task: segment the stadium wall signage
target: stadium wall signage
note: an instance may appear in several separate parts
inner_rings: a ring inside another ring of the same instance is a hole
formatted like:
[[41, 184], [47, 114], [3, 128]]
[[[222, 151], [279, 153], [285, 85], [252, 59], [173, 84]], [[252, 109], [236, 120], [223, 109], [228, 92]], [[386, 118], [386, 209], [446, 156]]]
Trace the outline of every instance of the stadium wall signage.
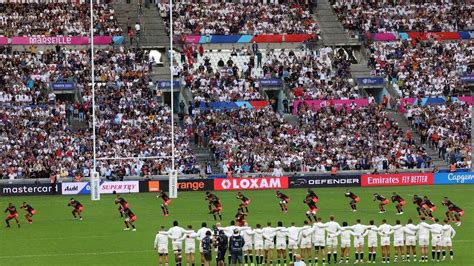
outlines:
[[324, 187], [357, 187], [361, 186], [361, 175], [338, 175], [336, 176], [295, 176], [289, 178], [289, 188], [303, 188]]
[[474, 172], [457, 172], [453, 173], [436, 173], [434, 177], [434, 183], [435, 185], [444, 184], [474, 184]]
[[0, 196], [10, 196], [41, 195], [49, 195], [60, 194], [61, 190], [61, 183], [54, 185], [47, 183], [43, 184], [14, 184], [0, 185]]
[[401, 186], [424, 185], [434, 185], [434, 174], [430, 173], [406, 173], [404, 174], [379, 174], [369, 175], [371, 174], [362, 175], [361, 178], [362, 183], [360, 184], [364, 187], [391, 186]]
[[0, 36], [0, 45], [7, 45], [8, 43], [8, 37], [4, 37]]
[[373, 41], [395, 41], [399, 39], [401, 40], [414, 39], [429, 40], [427, 39], [444, 40], [451, 40], [470, 39], [474, 39], [474, 32], [463, 31], [461, 32], [394, 32], [372, 33], [366, 33], [365, 37]]
[[[158, 80], [160, 81], [156, 81], [157, 88], [160, 89], [170, 89], [171, 87], [171, 81], [169, 80]], [[179, 89], [180, 87], [180, 81], [178, 80], [173, 80], [173, 86], [175, 89]]]
[[[183, 179], [178, 181], [177, 185], [178, 191], [210, 191], [214, 189], [214, 180], [210, 179]], [[148, 181], [148, 192], [158, 192], [159, 190], [168, 191], [169, 187], [169, 183], [168, 180], [161, 180], [159, 181]]]
[[360, 108], [364, 106], [368, 106], [368, 99], [360, 98], [359, 99], [337, 100], [294, 100], [293, 114], [297, 116], [299, 104], [309, 105], [311, 109], [316, 111], [320, 109], [321, 108], [328, 106], [335, 106], [337, 110], [343, 109], [341, 108], [345, 105], [348, 111], [351, 109], [351, 105], [355, 104], [355, 110], [359, 110]]
[[[11, 37], [11, 45], [87, 45], [91, 43], [89, 37], [77, 36], [26, 36], [21, 37]], [[112, 44], [114, 38], [116, 42], [123, 42], [123, 38], [115, 38], [111, 36], [94, 36], [94, 44], [99, 45], [107, 45]], [[0, 40], [0, 44], [5, 41]], [[7, 40], [8, 43], [8, 37]]]
[[460, 77], [461, 82], [465, 83], [470, 84], [474, 83], [474, 75], [468, 75]]
[[[186, 35], [184, 41], [185, 42], [190, 44], [207, 43], [254, 43], [252, 42], [261, 43], [281, 43], [298, 42], [302, 42], [306, 40], [310, 39], [315, 35], [309, 34], [270, 34], [266, 35]], [[177, 40], [181, 38], [177, 35], [174, 39]]]
[[362, 87], [367, 87], [380, 86], [384, 86], [385, 82], [385, 79], [382, 77], [363, 77], [355, 79], [357, 80], [357, 84]]
[[[100, 194], [111, 194], [115, 191], [117, 193], [139, 193], [139, 181], [105, 181], [100, 184]], [[90, 182], [66, 182], [62, 184], [62, 188], [61, 190], [63, 195], [75, 195], [79, 194], [88, 195], [91, 193], [90, 186]]]
[[214, 190], [218, 191], [233, 190], [250, 190], [273, 189], [285, 189], [289, 187], [289, 182], [288, 177], [258, 177], [256, 178], [232, 178], [218, 179], [214, 179]]

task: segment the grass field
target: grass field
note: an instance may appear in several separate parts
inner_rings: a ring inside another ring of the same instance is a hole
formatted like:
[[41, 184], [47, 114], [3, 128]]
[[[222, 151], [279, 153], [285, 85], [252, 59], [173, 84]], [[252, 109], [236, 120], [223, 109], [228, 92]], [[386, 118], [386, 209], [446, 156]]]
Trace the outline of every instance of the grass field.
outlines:
[[[12, 228], [0, 228], [0, 265], [12, 264], [17, 265], [156, 265], [156, 254], [153, 249], [154, 236], [160, 225], [170, 226], [174, 220], [178, 220], [183, 227], [191, 223], [197, 231], [202, 221], [213, 223], [212, 216], [208, 214], [203, 192], [182, 192], [170, 207], [171, 216], [163, 218], [159, 205], [161, 201], [152, 193], [124, 195], [138, 218], [136, 232], [123, 231], [123, 221], [118, 214], [113, 195], [102, 195], [102, 201], [92, 202], [89, 196], [75, 197], [85, 205], [84, 221], [72, 220], [71, 209], [67, 206], [68, 196], [37, 196], [0, 198], [0, 206], [5, 208], [8, 202], [12, 202], [19, 208], [23, 201], [28, 201], [37, 211], [33, 225], [26, 224], [23, 210], [20, 211], [22, 226], [19, 230], [13, 223]], [[405, 222], [409, 218], [416, 218], [416, 211], [411, 202], [406, 205], [404, 215], [396, 217], [394, 205], [389, 203], [386, 214], [378, 214], [377, 204], [372, 201], [371, 193], [378, 192], [388, 197], [395, 190], [408, 200], [415, 194], [428, 195], [439, 207], [435, 217], [444, 218], [444, 208], [440, 204], [443, 196], [447, 196], [465, 210], [466, 214], [461, 227], [454, 226], [457, 234], [454, 240], [455, 262], [447, 261], [439, 265], [474, 265], [474, 237], [473, 220], [474, 206], [469, 204], [474, 192], [474, 186], [464, 186], [430, 186], [383, 188], [356, 188], [352, 190], [362, 198], [358, 206], [358, 212], [352, 213], [348, 204], [348, 199], [343, 196], [345, 189], [329, 188], [315, 190], [320, 198], [318, 205], [320, 214], [326, 221], [329, 215], [335, 215], [338, 222], [346, 221], [352, 224], [359, 217], [366, 223], [371, 219], [375, 219], [377, 223], [386, 218], [392, 225], [397, 218]], [[281, 213], [273, 191], [251, 191], [243, 193], [252, 199], [248, 221], [251, 226], [259, 223], [283, 221], [285, 226], [294, 221], [301, 225], [305, 218], [306, 205], [302, 203], [306, 189], [291, 189], [284, 192], [292, 198], [287, 215]], [[233, 191], [218, 193], [223, 202], [224, 210], [223, 225], [227, 225], [234, 217], [238, 202]], [[405, 263], [402, 265], [417, 265], [418, 263]]]

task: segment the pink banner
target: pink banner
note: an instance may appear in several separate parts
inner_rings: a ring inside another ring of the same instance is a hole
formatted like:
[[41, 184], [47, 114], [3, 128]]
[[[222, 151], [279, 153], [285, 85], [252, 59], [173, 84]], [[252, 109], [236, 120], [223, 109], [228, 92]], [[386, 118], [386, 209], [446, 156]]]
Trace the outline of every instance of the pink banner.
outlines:
[[317, 111], [321, 108], [328, 106], [335, 106], [337, 110], [339, 110], [345, 105], [347, 110], [350, 110], [353, 103], [355, 104], [355, 110], [359, 110], [362, 107], [368, 106], [369, 102], [368, 103], [368, 99], [350, 99], [348, 100], [295, 100], [294, 102], [293, 111], [293, 115], [297, 115], [298, 111], [298, 107], [303, 104], [308, 106], [313, 110]]
[[[12, 44], [15, 45], [74, 45], [87, 45], [90, 43], [89, 37], [75, 36], [33, 36], [31, 37], [12, 37]], [[101, 45], [106, 45], [111, 44], [112, 40], [112, 36], [94, 36], [94, 44]]]
[[[401, 113], [406, 113], [407, 111], [405, 107], [407, 105], [413, 105], [417, 99], [415, 98], [402, 98], [401, 100], [400, 98], [400, 103], [398, 107], [398, 112]], [[469, 105], [472, 105], [473, 101], [473, 97], [471, 96], [461, 96], [459, 97], [452, 97], [452, 100], [453, 102], [460, 101], [464, 102]], [[430, 104], [431, 103], [426, 103], [426, 99], [428, 98], [422, 98], [422, 105]]]
[[397, 38], [396, 34], [390, 33], [376, 33], [372, 35], [374, 41], [396, 41], [397, 39]]
[[7, 45], [8, 43], [8, 37], [6, 37], [0, 36], [0, 45]]
[[94, 44], [101, 45], [107, 45], [112, 43], [112, 36], [94, 36]]
[[199, 35], [187, 35], [186, 38], [186, 43], [192, 43], [196, 44], [200, 43], [201, 36]]

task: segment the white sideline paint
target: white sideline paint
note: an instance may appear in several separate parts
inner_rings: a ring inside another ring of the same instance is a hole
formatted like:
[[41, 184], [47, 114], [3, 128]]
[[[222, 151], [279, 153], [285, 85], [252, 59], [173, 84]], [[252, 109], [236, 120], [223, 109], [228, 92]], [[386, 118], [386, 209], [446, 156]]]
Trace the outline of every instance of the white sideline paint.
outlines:
[[47, 257], [51, 257], [72, 256], [80, 256], [101, 255], [116, 254], [120, 254], [141, 253], [146, 253], [154, 251], [155, 250], [149, 249], [151, 250], [146, 250], [126, 251], [120, 251], [100, 252], [95, 252], [75, 253], [64, 253], [48, 254], [44, 254], [20, 255], [4, 256], [0, 256], [0, 259], [24, 258]]

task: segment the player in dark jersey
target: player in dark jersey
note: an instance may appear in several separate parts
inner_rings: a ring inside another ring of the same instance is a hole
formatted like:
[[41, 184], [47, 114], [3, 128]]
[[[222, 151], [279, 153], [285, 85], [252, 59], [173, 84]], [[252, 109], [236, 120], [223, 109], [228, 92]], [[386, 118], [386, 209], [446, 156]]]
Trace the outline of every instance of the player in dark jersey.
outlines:
[[288, 212], [288, 209], [287, 204], [289, 203], [290, 199], [287, 195], [284, 194], [279, 191], [276, 191], [276, 196], [279, 200], [280, 198], [279, 204], [282, 212]]
[[115, 200], [115, 204], [119, 204], [119, 206], [118, 210], [120, 214], [121, 217], [124, 217], [124, 211], [127, 207], [128, 209], [128, 203], [121, 195], [117, 195], [116, 199]]
[[236, 198], [241, 200], [241, 202], [239, 206], [239, 210], [240, 208], [243, 213], [244, 209], [247, 214], [249, 212], [248, 207], [248, 206], [251, 202], [250, 198], [247, 197], [242, 194], [242, 192], [238, 191], [240, 192], [237, 192]]
[[74, 218], [75, 220], [78, 216], [81, 221], [83, 220], [82, 213], [84, 208], [82, 204], [78, 201], [73, 198], [71, 198], [68, 204], [68, 206], [72, 206], [74, 208], [72, 212]]
[[303, 202], [308, 205], [309, 208], [307, 212], [306, 213], [306, 217], [308, 218], [309, 222], [312, 222], [312, 217], [314, 220], [315, 223], [317, 218], [316, 216], [318, 209], [315, 202], [314, 202], [312, 197], [308, 196], [307, 196]]
[[20, 222], [18, 218], [18, 213], [15, 206], [11, 203], [10, 202], [4, 212], [7, 213], [7, 212], [9, 213], [5, 220], [6, 224], [6, 227], [10, 227], [10, 225], [9, 221], [13, 219], [15, 219], [15, 220], [17, 224], [18, 228], [20, 228]]
[[130, 208], [125, 208], [124, 211], [125, 221], [124, 221], [126, 228], [123, 229], [126, 230], [130, 230], [130, 226], [132, 229], [132, 231], [136, 231], [136, 229], [134, 223], [135, 222], [137, 218], [135, 214], [134, 214]]
[[158, 195], [157, 198], [161, 198], [163, 201], [162, 205], [161, 203], [161, 208], [164, 216], [169, 216], [169, 212], [168, 205], [172, 204], [171, 203], [171, 200], [167, 194], [164, 191], [160, 190]]
[[452, 218], [452, 213], [449, 209], [450, 204], [451, 205], [455, 205], [452, 201], [447, 198], [449, 197], [444, 197], [442, 204], [442, 205], [447, 207], [448, 208], [446, 212], [445, 211], [446, 218], [447, 216], [448, 221], [453, 221], [455, 220], [453, 216]]
[[236, 215], [235, 216], [235, 222], [237, 225], [238, 226], [244, 226], [246, 222], [245, 220], [245, 216], [247, 216], [247, 214], [239, 209]]
[[208, 201], [208, 205], [209, 213], [212, 213], [213, 206], [212, 202], [215, 200], [221, 200], [213, 193], [208, 191], [204, 193], [206, 194], [206, 196], [205, 200]]
[[312, 189], [308, 189], [307, 193], [306, 198], [310, 198], [315, 202], [313, 203], [317, 203], [319, 201], [319, 197], [316, 194]]
[[215, 221], [217, 221], [217, 216], [222, 222], [222, 205], [220, 201], [216, 196], [211, 202], [212, 207], [211, 212], [213, 215]]
[[30, 205], [25, 202], [24, 201], [21, 207], [19, 208], [24, 209], [25, 209], [26, 212], [25, 217], [30, 225], [33, 221], [32, 216], [36, 214], [36, 210]]
[[426, 215], [428, 216], [433, 220], [434, 220], [433, 213], [437, 208], [435, 204], [426, 196], [424, 196], [422, 206]]
[[456, 225], [459, 226], [461, 225], [461, 222], [460, 217], [464, 216], [464, 210], [457, 206], [453, 204], [449, 204], [451, 205], [448, 205], [448, 210], [452, 213], [452, 217], [453, 215], [455, 222], [456, 220]]
[[375, 201], [379, 201], [379, 203], [378, 205], [380, 210], [379, 213], [385, 213], [385, 208], [383, 207], [389, 203], [389, 200], [383, 196], [377, 193], [374, 193], [373, 196], [373, 200]]
[[357, 210], [357, 205], [356, 205], [360, 200], [360, 198], [351, 191], [347, 190], [345, 193], [345, 197], [349, 197], [351, 199], [350, 203], [349, 203], [353, 212], [356, 212]]
[[406, 201], [398, 194], [395, 192], [393, 192], [391, 198], [391, 200], [393, 203], [397, 202], [396, 206], [395, 206], [397, 211], [397, 215], [402, 215], [403, 213], [403, 206], [406, 205]]
[[417, 206], [416, 209], [418, 213], [419, 216], [425, 215], [425, 213], [423, 207], [423, 199], [417, 195], [415, 194], [413, 197], [413, 204], [415, 204]]

